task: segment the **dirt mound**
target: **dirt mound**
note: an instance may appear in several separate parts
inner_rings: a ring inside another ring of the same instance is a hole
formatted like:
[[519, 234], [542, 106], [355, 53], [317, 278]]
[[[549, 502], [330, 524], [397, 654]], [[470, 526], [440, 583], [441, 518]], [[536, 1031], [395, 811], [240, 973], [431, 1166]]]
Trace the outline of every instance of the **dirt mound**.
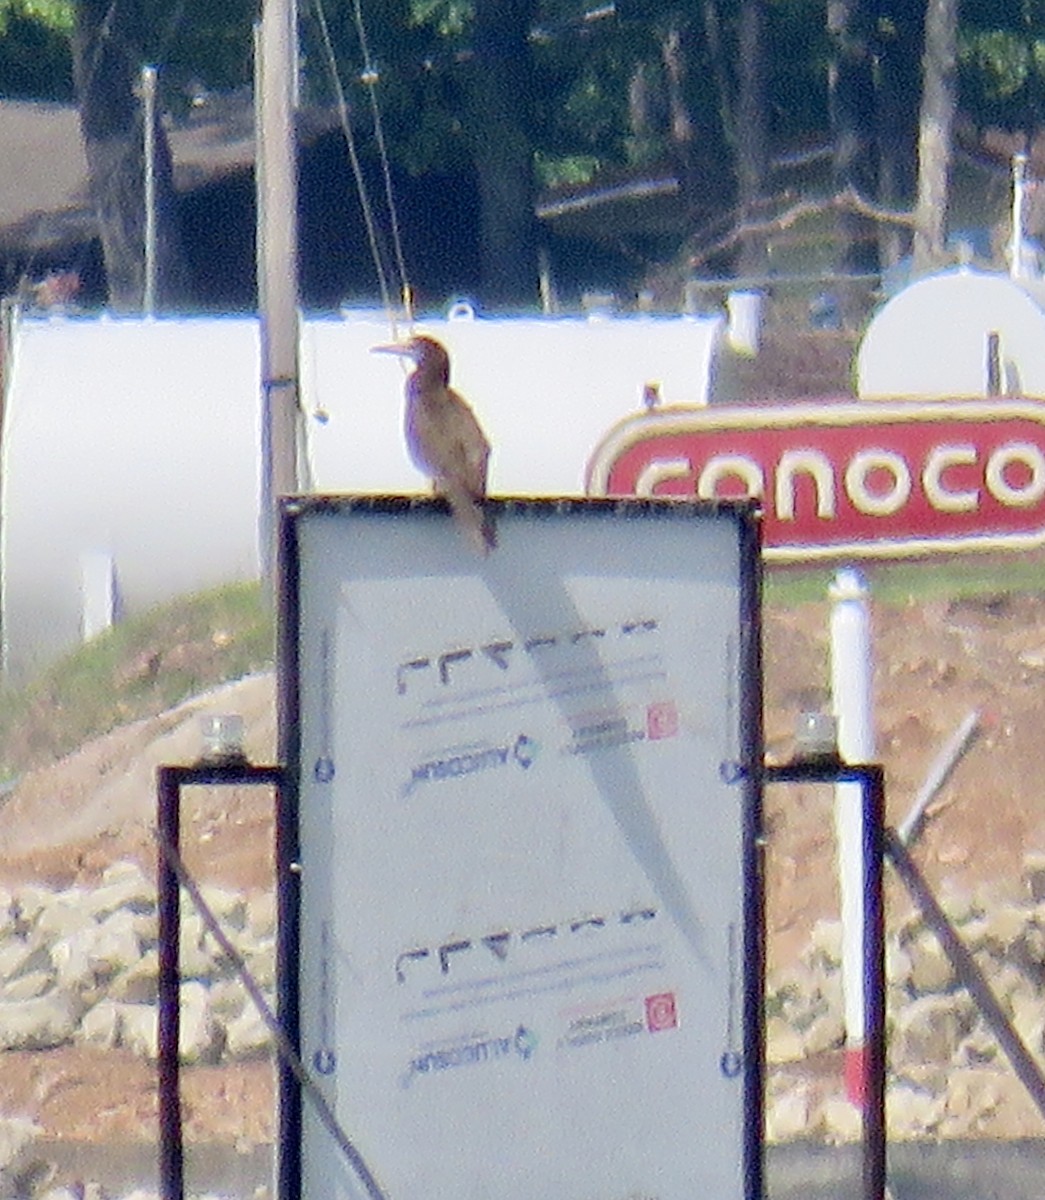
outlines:
[[[242, 714], [246, 733], [245, 750], [254, 763], [274, 762], [276, 736], [273, 675], [264, 673], [222, 687], [158, 716], [140, 720], [96, 739], [51, 766], [31, 771], [19, 782], [0, 810], [0, 884], [32, 879], [56, 887], [93, 883], [110, 863], [129, 858], [151, 871], [155, 864], [156, 768], [162, 764], [193, 763], [203, 750], [201, 722], [205, 715]], [[272, 798], [257, 788], [187, 789], [183, 817], [186, 858], [202, 879], [245, 888], [271, 887]]]

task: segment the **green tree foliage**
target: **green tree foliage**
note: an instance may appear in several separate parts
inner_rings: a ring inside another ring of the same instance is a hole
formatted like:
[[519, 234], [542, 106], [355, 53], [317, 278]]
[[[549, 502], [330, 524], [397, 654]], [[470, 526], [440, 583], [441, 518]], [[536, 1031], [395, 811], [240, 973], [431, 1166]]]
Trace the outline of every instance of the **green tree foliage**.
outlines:
[[72, 68], [69, 41], [73, 19], [72, 6], [64, 0], [0, 0], [0, 96], [68, 101], [73, 97]]
[[[668, 26], [684, 30], [687, 59], [686, 99], [703, 138], [729, 139], [730, 110], [723, 93], [736, 95], [737, 0], [622, 0], [540, 0], [532, 36], [531, 131], [537, 158], [547, 176], [576, 175], [586, 165], [624, 164], [664, 154], [668, 139], [663, 127], [636, 138], [628, 94], [645, 71], [655, 107], [664, 103], [660, 42]], [[474, 30], [474, 0], [360, 0], [370, 40], [370, 63], [359, 45], [354, 2], [301, 0], [305, 89], [315, 99], [329, 99], [332, 92], [327, 54], [318, 33], [315, 8], [323, 1], [337, 62], [353, 107], [366, 108], [368, 69], [376, 70], [394, 152], [413, 171], [460, 165], [468, 156], [461, 118]], [[1045, 0], [962, 0], [959, 44], [960, 105], [978, 123], [1025, 128], [1045, 122]], [[166, 107], [185, 105], [198, 87], [221, 89], [250, 83], [255, 0], [135, 0], [133, 28], [140, 60], [161, 65]], [[832, 50], [826, 32], [824, 0], [768, 0], [768, 80], [770, 136], [775, 145], [826, 133], [828, 129], [828, 69]], [[69, 44], [77, 0], [0, 0], [0, 95], [68, 100], [73, 95]], [[895, 40], [895, 11], [912, 16], [924, 6], [918, 1], [875, 0], [883, 54]], [[719, 44], [709, 41], [707, 16], [714, 9], [719, 23]]]
[[1045, 4], [1040, 0], [965, 0], [960, 12], [959, 47], [959, 77], [962, 108], [973, 114], [978, 123], [996, 125], [1012, 129], [1028, 130], [1045, 123]]
[[[132, 43], [130, 50], [143, 66], [151, 62], [163, 66], [164, 103], [174, 109], [190, 103], [194, 90], [201, 86], [222, 90], [250, 82], [252, 67], [252, 25], [256, 6], [253, 0], [225, 0], [218, 6], [207, 0], [138, 0], [120, 7], [120, 26]], [[0, 0], [0, 96], [69, 101], [74, 95], [71, 45], [79, 0]]]
[[[743, 96], [764, 95], [769, 151], [827, 142], [837, 131], [830, 83], [841, 49], [829, 33], [827, 0], [764, 0], [766, 61], [761, 85], [743, 70], [744, 15], [755, 8], [738, 0], [534, 0], [524, 7], [530, 32], [516, 48], [511, 74], [512, 112], [499, 112], [500, 134], [526, 157], [533, 187], [669, 163], [682, 180], [691, 224], [699, 226], [710, 212], [751, 211], [751, 165], [741, 160], [750, 118], [741, 115]], [[341, 87], [362, 134], [372, 101], [379, 103], [394, 163], [410, 172], [492, 170], [492, 156], [480, 164], [482, 105], [500, 102], [496, 87], [480, 100], [477, 38], [497, 39], [521, 0], [486, 7], [483, 0], [299, 0], [305, 101], [329, 102]], [[252, 31], [259, 0], [120, 0], [119, 25], [128, 60], [156, 63], [161, 69], [161, 108], [178, 111], [202, 90], [249, 85], [252, 72]], [[1045, 0], [960, 0], [958, 50], [958, 105], [964, 116], [981, 126], [993, 124], [1029, 134], [1045, 123]], [[922, 26], [928, 0], [860, 0], [867, 17], [876, 97], [878, 202], [905, 207], [913, 202], [917, 112], [922, 79]], [[91, 0], [0, 0], [0, 95], [67, 100], [74, 94], [69, 42], [76, 16]]]

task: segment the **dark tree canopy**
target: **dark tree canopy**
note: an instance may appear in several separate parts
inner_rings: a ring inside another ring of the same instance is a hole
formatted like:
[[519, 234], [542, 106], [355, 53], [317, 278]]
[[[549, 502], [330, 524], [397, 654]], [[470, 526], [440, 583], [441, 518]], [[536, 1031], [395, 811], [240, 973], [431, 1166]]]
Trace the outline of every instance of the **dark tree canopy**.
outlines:
[[[817, 143], [833, 145], [834, 187], [860, 196], [866, 211], [841, 221], [853, 251], [841, 265], [868, 266], [877, 246], [886, 262], [905, 250], [902, 221], [875, 225], [866, 215], [875, 205], [914, 212], [924, 70], [925, 14], [937, 0], [549, 0], [367, 0], [361, 6], [364, 40], [353, 4], [300, 0], [302, 93], [305, 103], [329, 104], [342, 87], [360, 137], [370, 136], [370, 104], [378, 100], [393, 167], [405, 176], [471, 176], [477, 188], [460, 202], [476, 205], [480, 299], [492, 304], [533, 304], [541, 230], [532, 213], [541, 188], [669, 171], [681, 188], [676, 226], [657, 244], [621, 233], [618, 251], [640, 268], [697, 230], [738, 231], [719, 261], [724, 269], [757, 270], [763, 249], [758, 219], [774, 189], [773, 156]], [[79, 99], [114, 300], [129, 305], [140, 286], [140, 107], [134, 94], [138, 69], [149, 61], [160, 67], [160, 108], [178, 114], [201, 91], [250, 84], [256, 0], [11, 0], [0, 0], [0, 95]], [[955, 13], [954, 68], [946, 68], [957, 111], [974, 127], [997, 125], [1029, 140], [1045, 118], [1045, 0], [962, 0]], [[159, 145], [164, 292], [174, 302], [185, 290], [162, 136]], [[945, 212], [948, 197], [936, 187], [933, 202]]]

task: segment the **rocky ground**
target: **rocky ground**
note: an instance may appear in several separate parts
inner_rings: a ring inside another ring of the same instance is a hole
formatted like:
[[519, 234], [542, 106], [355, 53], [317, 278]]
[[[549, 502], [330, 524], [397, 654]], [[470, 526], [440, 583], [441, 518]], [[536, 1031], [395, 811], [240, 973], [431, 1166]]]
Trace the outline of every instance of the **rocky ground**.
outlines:
[[[1042, 731], [1045, 727], [1045, 596], [996, 595], [974, 600], [874, 607], [879, 753], [886, 765], [889, 820], [901, 821], [940, 746], [971, 711], [981, 714], [979, 733], [935, 803], [914, 853], [933, 885], [949, 902], [976, 897], [988, 906], [1026, 904], [1026, 855], [1045, 851], [1045, 814], [1040, 777]], [[264, 676], [245, 681], [172, 712], [116, 730], [52, 766], [27, 775], [0, 808], [0, 886], [14, 889], [30, 882], [56, 890], [95, 885], [113, 863], [136, 861], [153, 870], [154, 769], [157, 763], [192, 761], [200, 751], [199, 719], [203, 712], [239, 711], [246, 717], [248, 752], [255, 761], [272, 761], [275, 747], [272, 679]], [[128, 1051], [77, 1045], [42, 1051], [10, 1051], [0, 1055], [0, 1115], [30, 1117], [51, 1138], [112, 1141], [155, 1140], [155, 1067]], [[774, 977], [787, 972], [806, 954], [816, 924], [837, 916], [829, 790], [791, 786], [771, 789], [767, 797], [769, 960]], [[246, 893], [262, 891], [272, 880], [270, 797], [245, 789], [189, 794], [183, 819], [187, 859], [201, 881]], [[768, 612], [765, 629], [767, 742], [770, 755], [787, 757], [798, 713], [826, 704], [827, 602]], [[183, 1073], [190, 1138], [250, 1145], [271, 1136], [272, 1068], [266, 1060], [197, 1065]], [[773, 1070], [828, 1097], [840, 1094], [839, 1052], [831, 1048]], [[1036, 1115], [1022, 1108], [1017, 1127], [1008, 1132], [1002, 1118], [979, 1133], [1039, 1135]], [[899, 928], [911, 907], [894, 879], [889, 882], [890, 927]]]

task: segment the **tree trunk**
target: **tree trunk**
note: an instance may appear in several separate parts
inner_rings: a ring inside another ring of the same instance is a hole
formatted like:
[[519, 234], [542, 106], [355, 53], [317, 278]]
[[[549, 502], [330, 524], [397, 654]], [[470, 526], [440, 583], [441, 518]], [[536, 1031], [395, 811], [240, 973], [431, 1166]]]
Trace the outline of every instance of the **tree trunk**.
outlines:
[[[135, 21], [140, 15], [131, 0], [77, 0], [73, 45], [74, 77], [90, 179], [91, 195], [99, 227], [107, 279], [109, 302], [116, 310], [135, 311], [142, 307], [145, 279], [144, 145], [141, 111], [135, 90], [143, 63], [135, 48]], [[157, 302], [161, 308], [187, 300], [187, 272], [176, 225], [175, 201], [169, 147], [161, 126], [156, 129]]]
[[[876, 196], [874, 67], [870, 44], [872, 25], [869, 0], [828, 0], [828, 30], [833, 50], [829, 76], [829, 97], [833, 152], [833, 180], [836, 193], [851, 190], [871, 202]], [[851, 211], [838, 214], [837, 226], [841, 244], [837, 262], [838, 271], [845, 275], [874, 271], [877, 266], [876, 224], [867, 217]], [[848, 324], [859, 316], [859, 288], [842, 285], [841, 294], [843, 317]]]
[[[877, 112], [879, 173], [878, 200], [884, 208], [914, 210], [917, 176], [915, 169], [918, 139], [917, 114], [909, 100], [920, 88], [920, 61], [923, 36], [924, 7], [905, 0], [879, 0], [879, 32], [876, 41], [879, 76]], [[898, 225], [884, 222], [879, 225], [879, 258], [883, 267], [892, 266], [910, 251], [911, 234]]]
[[688, 65], [687, 56], [687, 33], [684, 27], [672, 23], [661, 36], [661, 59], [664, 71], [668, 124], [668, 147], [680, 181], [684, 205], [689, 213], [698, 213], [706, 201], [706, 183], [698, 169], [696, 151], [697, 139], [695, 122], [686, 98]]
[[640, 60], [633, 68], [628, 87], [628, 110], [629, 136], [627, 145], [630, 162], [637, 164], [643, 164], [655, 156], [658, 144], [658, 122], [655, 114], [657, 85], [653, 78], [654, 69], [648, 61]]
[[918, 192], [915, 219], [914, 248], [915, 271], [925, 272], [940, 266], [944, 259], [946, 222], [949, 194], [952, 131], [956, 102], [957, 0], [928, 0], [926, 12], [922, 74], [922, 97], [919, 122], [918, 169]]
[[534, 305], [538, 295], [537, 224], [534, 209], [535, 188], [532, 141], [528, 116], [529, 100], [534, 91], [529, 40], [529, 32], [536, 14], [537, 0], [475, 0], [474, 55], [469, 89], [468, 110], [473, 158], [477, 172], [481, 206], [480, 225], [481, 300], [488, 305]]
[[[744, 132], [735, 145], [738, 209], [741, 222], [746, 223], [758, 217], [759, 203], [764, 197], [768, 171], [767, 130], [767, 90], [765, 48], [765, 33], [767, 14], [766, 0], [743, 0], [739, 16], [737, 124]], [[741, 276], [764, 274], [767, 264], [766, 240], [762, 234], [742, 235], [737, 270]]]

